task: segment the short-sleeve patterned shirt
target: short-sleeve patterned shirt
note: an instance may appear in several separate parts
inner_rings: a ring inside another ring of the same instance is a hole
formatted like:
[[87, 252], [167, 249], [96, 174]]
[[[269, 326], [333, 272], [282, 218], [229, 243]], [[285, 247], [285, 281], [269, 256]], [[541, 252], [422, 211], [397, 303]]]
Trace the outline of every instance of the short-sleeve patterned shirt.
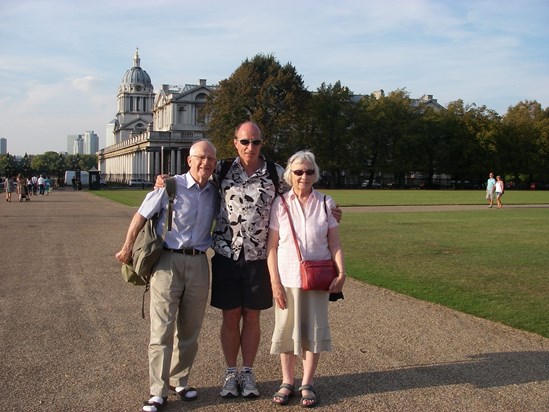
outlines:
[[[262, 156], [262, 166], [249, 177], [241, 164], [238, 156], [234, 161], [222, 182], [218, 181], [223, 161], [218, 162], [214, 175], [214, 181], [218, 183], [221, 196], [220, 208], [213, 233], [213, 250], [223, 256], [237, 260], [242, 250], [247, 261], [266, 259], [266, 247], [271, 206], [276, 194], [276, 188], [268, 173], [266, 159]], [[282, 176], [285, 170], [279, 165], [275, 165], [279, 176], [279, 191], [288, 190], [288, 186], [283, 184]]]

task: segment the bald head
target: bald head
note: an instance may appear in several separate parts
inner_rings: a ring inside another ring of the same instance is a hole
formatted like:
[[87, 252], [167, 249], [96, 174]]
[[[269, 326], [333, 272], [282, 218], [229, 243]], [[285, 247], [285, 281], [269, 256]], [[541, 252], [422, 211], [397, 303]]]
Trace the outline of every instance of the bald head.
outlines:
[[235, 138], [245, 138], [242, 136], [253, 136], [258, 139], [261, 139], [262, 137], [261, 131], [259, 127], [256, 123], [250, 121], [246, 121], [237, 126], [235, 130]]

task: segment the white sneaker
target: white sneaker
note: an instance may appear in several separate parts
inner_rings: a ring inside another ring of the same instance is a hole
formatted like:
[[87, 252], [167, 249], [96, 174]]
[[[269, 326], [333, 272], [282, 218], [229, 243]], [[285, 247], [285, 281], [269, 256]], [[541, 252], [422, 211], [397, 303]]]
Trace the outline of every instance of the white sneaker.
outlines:
[[241, 391], [242, 397], [255, 397], [259, 396], [259, 391], [256, 385], [255, 379], [252, 371], [247, 372], [240, 372], [239, 377]]
[[223, 386], [219, 396], [226, 398], [230, 398], [237, 397], [239, 394], [238, 381], [237, 377], [237, 373], [233, 372], [229, 372], [225, 374]]

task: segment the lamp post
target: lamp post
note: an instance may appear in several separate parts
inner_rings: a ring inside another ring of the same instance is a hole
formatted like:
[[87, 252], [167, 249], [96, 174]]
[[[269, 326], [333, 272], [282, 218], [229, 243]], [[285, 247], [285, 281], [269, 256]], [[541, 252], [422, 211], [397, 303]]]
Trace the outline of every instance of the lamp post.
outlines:
[[23, 160], [23, 167], [24, 175], [27, 179], [28, 178], [30, 177], [29, 172], [29, 158], [27, 153], [25, 153]]
[[81, 184], [81, 171], [79, 154], [77, 153], [75, 157], [73, 157], [73, 165], [75, 172], [75, 178], [76, 188], [74, 189], [81, 190], [82, 185]]
[[60, 152], [58, 160], [58, 176], [57, 183], [58, 187], [64, 187], [64, 181], [63, 177], [64, 173], [64, 161], [63, 156]]

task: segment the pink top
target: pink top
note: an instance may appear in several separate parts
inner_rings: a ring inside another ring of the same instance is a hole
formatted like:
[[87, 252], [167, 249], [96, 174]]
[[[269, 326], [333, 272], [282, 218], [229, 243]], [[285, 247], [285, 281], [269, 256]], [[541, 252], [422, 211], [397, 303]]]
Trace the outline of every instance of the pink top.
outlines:
[[[313, 190], [307, 201], [304, 213], [295, 194], [292, 190], [284, 195], [290, 211], [303, 259], [308, 260], [324, 260], [332, 258], [328, 245], [328, 229], [337, 227], [338, 224], [331, 211], [336, 206], [334, 201], [330, 196], [326, 196], [326, 210], [324, 203], [324, 194]], [[279, 232], [279, 243], [277, 251], [278, 257], [278, 268], [282, 286], [297, 288], [301, 286], [299, 262], [287, 214], [280, 198], [276, 197], [272, 205], [269, 228]]]

